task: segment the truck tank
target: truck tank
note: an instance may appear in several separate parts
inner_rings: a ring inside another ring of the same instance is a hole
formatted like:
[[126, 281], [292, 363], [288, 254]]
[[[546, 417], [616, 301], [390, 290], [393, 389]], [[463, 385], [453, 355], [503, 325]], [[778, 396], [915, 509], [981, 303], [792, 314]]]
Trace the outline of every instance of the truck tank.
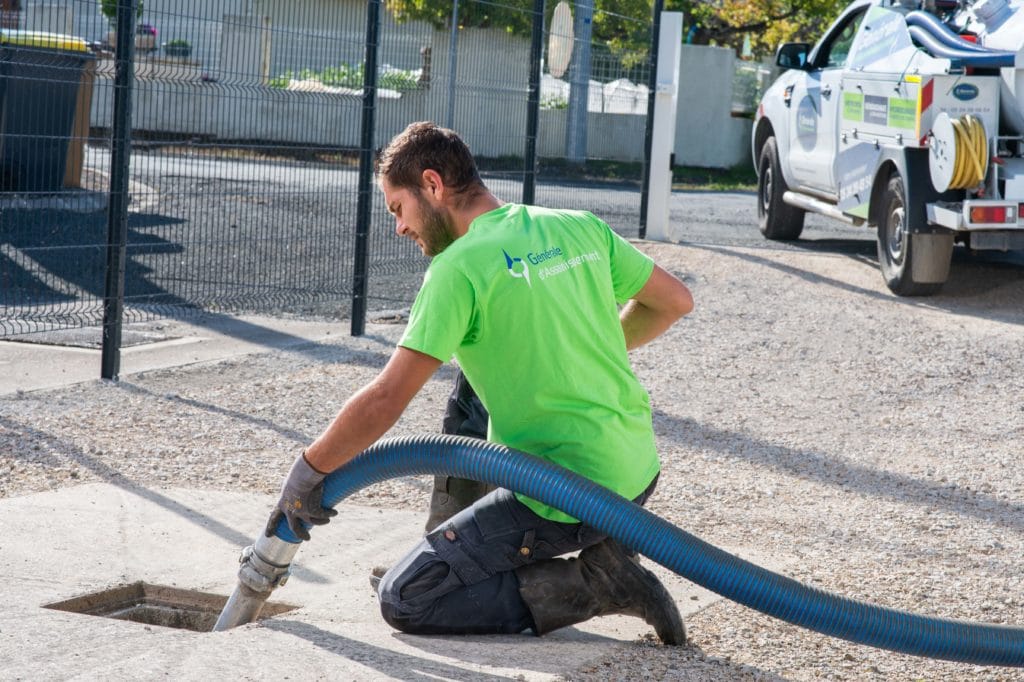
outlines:
[[1003, 120], [1011, 130], [1007, 131], [1024, 136], [1024, 1], [1008, 2], [1004, 0], [980, 0], [961, 9], [957, 20], [967, 31], [977, 36], [977, 43], [987, 48], [1012, 52], [1016, 53], [1016, 68], [1003, 68], [1001, 72], [1004, 84], [1001, 112]]

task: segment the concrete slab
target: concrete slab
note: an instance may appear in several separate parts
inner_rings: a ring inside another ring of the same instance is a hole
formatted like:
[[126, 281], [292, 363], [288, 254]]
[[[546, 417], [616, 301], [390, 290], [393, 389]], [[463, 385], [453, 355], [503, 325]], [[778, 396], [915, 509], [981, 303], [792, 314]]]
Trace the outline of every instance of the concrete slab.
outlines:
[[[334, 335], [348, 335], [348, 322], [296, 320], [257, 316], [233, 316], [206, 314], [194, 320], [165, 320], [124, 325], [120, 375], [125, 376], [141, 372], [225, 359], [250, 353], [314, 343]], [[99, 379], [101, 375], [101, 327], [86, 328], [20, 335], [16, 340], [0, 340], [0, 395], [59, 387]]]
[[[68, 489], [0, 500], [0, 573], [5, 579], [0, 607], [0, 679], [219, 679], [368, 679], [549, 680], [595, 661], [651, 632], [638, 618], [604, 617], [545, 636], [426, 637], [398, 634], [382, 621], [367, 578], [372, 566], [394, 562], [418, 538], [422, 514], [341, 504], [339, 516], [299, 550], [289, 583], [275, 592], [273, 601], [291, 603], [301, 608], [255, 624], [220, 633], [201, 633], [47, 609], [43, 605], [138, 581], [228, 596], [234, 587], [239, 550], [253, 541], [274, 502], [269, 495], [135, 487], [96, 483]], [[646, 561], [660, 575], [686, 617], [720, 598]]]

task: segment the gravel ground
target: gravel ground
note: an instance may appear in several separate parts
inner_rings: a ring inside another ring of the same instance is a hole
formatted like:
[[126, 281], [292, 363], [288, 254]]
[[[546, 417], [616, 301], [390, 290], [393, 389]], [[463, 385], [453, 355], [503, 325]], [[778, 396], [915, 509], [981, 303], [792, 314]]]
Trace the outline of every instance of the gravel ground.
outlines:
[[[696, 311], [654, 343], [633, 353], [634, 367], [651, 394], [664, 472], [650, 509], [713, 544], [744, 548], [777, 558], [787, 575], [809, 585], [872, 603], [945, 617], [1002, 624], [1024, 624], [1024, 516], [1019, 444], [1024, 440], [1024, 268], [960, 257], [943, 295], [926, 299], [897, 299], [888, 294], [870, 257], [812, 251], [645, 243], [641, 247], [686, 280], [696, 297]], [[126, 377], [118, 384], [98, 382], [0, 399], [0, 496], [14, 496], [96, 480], [274, 493], [296, 450], [316, 436], [346, 398], [384, 364], [402, 327], [375, 323], [364, 338], [342, 338], [294, 350]], [[569, 675], [571, 680], [1024, 680], [1015, 670], [934, 661], [878, 650], [819, 635], [723, 600], [689, 618], [690, 646], [670, 649], [645, 639], [590, 668]], [[437, 431], [452, 371], [446, 367], [417, 399], [391, 435]], [[356, 502], [392, 508], [424, 508], [428, 496], [426, 478], [399, 479], [361, 492]]]

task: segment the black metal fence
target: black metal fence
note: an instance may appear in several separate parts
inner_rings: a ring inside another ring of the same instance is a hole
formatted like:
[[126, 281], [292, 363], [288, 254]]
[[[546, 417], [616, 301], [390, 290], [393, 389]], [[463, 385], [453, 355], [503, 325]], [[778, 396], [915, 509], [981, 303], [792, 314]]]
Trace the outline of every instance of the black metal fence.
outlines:
[[[412, 17], [377, 0], [289, 0], [106, 0], [23, 1], [0, 38], [0, 337], [71, 327], [104, 326], [104, 345], [117, 346], [120, 322], [186, 316], [206, 310], [352, 318], [353, 333], [360, 333], [367, 311], [404, 308], [411, 302], [427, 263], [413, 244], [397, 238], [370, 176], [371, 154], [411, 121], [432, 119], [460, 131], [476, 155], [487, 183], [502, 199], [592, 210], [625, 235], [640, 234], [651, 58], [651, 16], [624, 16], [593, 9], [593, 0], [556, 4], [551, 0], [460, 0]], [[610, 44], [600, 31], [622, 37]]]

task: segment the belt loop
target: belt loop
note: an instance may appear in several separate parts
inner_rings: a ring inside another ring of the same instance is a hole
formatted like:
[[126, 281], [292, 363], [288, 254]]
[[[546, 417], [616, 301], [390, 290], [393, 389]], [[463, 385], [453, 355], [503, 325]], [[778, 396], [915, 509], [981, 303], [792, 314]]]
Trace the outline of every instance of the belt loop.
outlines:
[[521, 542], [521, 546], [519, 550], [519, 554], [524, 557], [528, 557], [532, 556], [534, 549], [536, 533], [534, 529], [530, 529], [525, 533]]

